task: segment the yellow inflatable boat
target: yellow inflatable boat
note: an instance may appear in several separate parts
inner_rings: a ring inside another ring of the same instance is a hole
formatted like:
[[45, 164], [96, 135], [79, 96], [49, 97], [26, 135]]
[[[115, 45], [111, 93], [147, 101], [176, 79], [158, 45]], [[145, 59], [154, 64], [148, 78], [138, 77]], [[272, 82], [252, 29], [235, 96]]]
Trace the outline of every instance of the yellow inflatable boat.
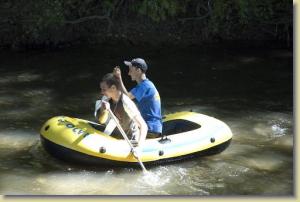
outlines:
[[[41, 142], [44, 147], [49, 153], [58, 158], [68, 161], [75, 162], [79, 164], [99, 164], [117, 166], [139, 166], [138, 162], [132, 153], [129, 144], [123, 139], [116, 138], [112, 136], [108, 135], [103, 132], [105, 127], [95, 123], [86, 120], [64, 116], [58, 116], [50, 119], [43, 125], [40, 131]], [[216, 154], [221, 152], [228, 147], [232, 138], [232, 133], [230, 129], [224, 122], [209, 116], [193, 112], [179, 112], [172, 114], [166, 115], [163, 120], [163, 136], [149, 139], [146, 139], [140, 152], [140, 159], [145, 165], [154, 164], [160, 164], [165, 162], [169, 162], [197, 156]]]

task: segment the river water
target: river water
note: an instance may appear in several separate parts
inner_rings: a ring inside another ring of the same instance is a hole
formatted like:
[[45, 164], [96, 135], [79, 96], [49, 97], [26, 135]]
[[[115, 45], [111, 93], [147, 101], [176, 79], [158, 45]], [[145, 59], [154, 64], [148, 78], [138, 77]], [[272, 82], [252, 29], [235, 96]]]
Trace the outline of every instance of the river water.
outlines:
[[[158, 49], [145, 48], [83, 47], [57, 51], [5, 52], [0, 53], [0, 177], [0, 194], [5, 195], [160, 195], [232, 196], [293, 196], [295, 183], [294, 174], [294, 137], [293, 92], [293, 55], [291, 51], [275, 49], [246, 49], [221, 47], [200, 47], [180, 48], [170, 47]], [[123, 76], [128, 89], [134, 85], [130, 80], [122, 61], [133, 57], [144, 57], [149, 65], [148, 77], [155, 83], [161, 95], [164, 114], [186, 110], [190, 110], [218, 118], [228, 124], [234, 135], [231, 145], [221, 154], [171, 164], [152, 167], [149, 174], [144, 175], [140, 168], [86, 167], [82, 165], [75, 165], [57, 160], [44, 151], [39, 138], [40, 127], [49, 118], [58, 115], [64, 115], [93, 120], [94, 103], [99, 93], [99, 80], [104, 73], [111, 71], [116, 64], [124, 67]]]

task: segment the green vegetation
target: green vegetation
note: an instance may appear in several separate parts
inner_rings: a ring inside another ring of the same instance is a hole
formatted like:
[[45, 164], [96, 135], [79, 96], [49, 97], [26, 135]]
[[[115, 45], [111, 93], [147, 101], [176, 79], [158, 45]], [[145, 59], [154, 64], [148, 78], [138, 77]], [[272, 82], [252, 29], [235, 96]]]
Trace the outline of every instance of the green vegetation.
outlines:
[[27, 48], [48, 47], [56, 47], [61, 45], [85, 42], [92, 43], [102, 43], [108, 38], [113, 39], [142, 42], [149, 40], [149, 35], [156, 44], [160, 39], [175, 43], [191, 43], [187, 40], [195, 42], [205, 41], [212, 42], [223, 40], [270, 40], [283, 42], [289, 47], [292, 43], [293, 17], [293, 6], [290, 0], [270, 0], [266, 1], [256, 0], [100, 0], [1, 0], [0, 5], [0, 47], [15, 48], [23, 47]]

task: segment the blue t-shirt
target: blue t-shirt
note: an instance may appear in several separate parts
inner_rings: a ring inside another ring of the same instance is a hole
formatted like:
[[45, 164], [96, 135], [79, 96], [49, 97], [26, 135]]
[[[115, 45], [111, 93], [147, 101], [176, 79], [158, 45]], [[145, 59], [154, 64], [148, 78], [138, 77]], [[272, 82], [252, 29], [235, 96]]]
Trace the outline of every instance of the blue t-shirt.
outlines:
[[162, 133], [162, 126], [161, 107], [161, 103], [159, 94], [153, 83], [147, 79], [146, 79], [138, 83], [130, 92], [135, 98], [137, 102], [137, 105], [140, 111], [142, 116], [147, 124], [148, 128], [148, 132], [158, 133]]

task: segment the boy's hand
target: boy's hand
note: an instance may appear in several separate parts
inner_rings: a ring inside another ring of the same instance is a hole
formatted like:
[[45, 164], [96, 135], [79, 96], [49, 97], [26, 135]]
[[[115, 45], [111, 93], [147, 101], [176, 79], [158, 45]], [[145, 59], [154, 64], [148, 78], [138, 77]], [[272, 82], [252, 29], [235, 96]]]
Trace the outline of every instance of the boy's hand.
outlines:
[[121, 71], [119, 66], [116, 66], [113, 71], [114, 76], [118, 78], [119, 79], [121, 79]]

